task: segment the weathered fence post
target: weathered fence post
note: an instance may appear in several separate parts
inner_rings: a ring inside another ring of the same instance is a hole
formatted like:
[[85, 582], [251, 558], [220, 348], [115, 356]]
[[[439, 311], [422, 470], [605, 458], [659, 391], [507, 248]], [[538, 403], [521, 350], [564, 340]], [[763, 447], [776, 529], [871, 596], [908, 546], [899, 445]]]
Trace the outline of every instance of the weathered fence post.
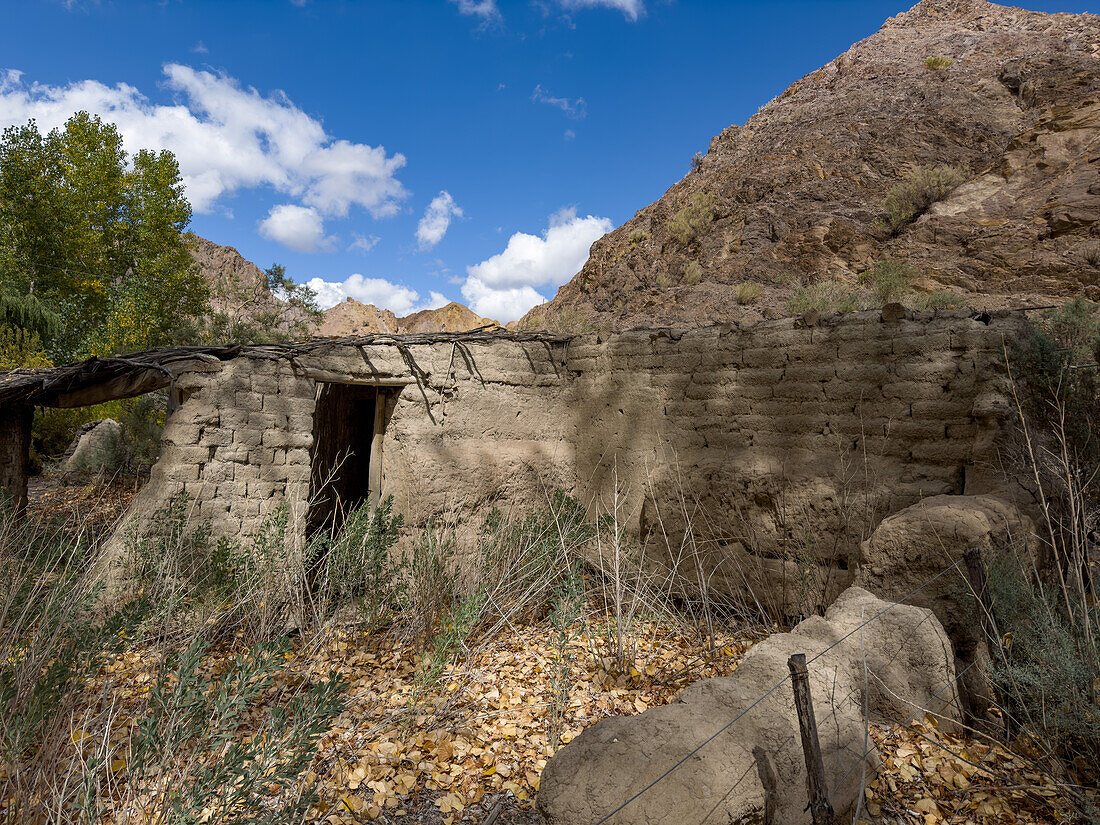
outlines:
[[794, 654], [789, 658], [788, 663], [792, 678], [793, 690], [799, 721], [802, 745], [806, 763], [811, 817], [814, 825], [834, 825], [834, 813], [828, 798], [825, 776], [811, 694], [805, 654]]

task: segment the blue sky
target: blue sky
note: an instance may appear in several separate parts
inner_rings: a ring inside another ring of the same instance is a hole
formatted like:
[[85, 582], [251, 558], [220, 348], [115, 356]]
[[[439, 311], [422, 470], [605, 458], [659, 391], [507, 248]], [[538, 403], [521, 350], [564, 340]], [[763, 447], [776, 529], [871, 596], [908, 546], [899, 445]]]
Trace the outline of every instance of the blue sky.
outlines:
[[[121, 125], [128, 149], [167, 147], [177, 152], [195, 211], [192, 230], [216, 242], [232, 245], [261, 266], [280, 261], [296, 281], [314, 284], [327, 305], [349, 294], [403, 314], [454, 299], [498, 320], [509, 321], [552, 294], [580, 268], [592, 240], [628, 219], [686, 173], [693, 153], [706, 150], [711, 135], [744, 120], [793, 81], [824, 64], [911, 3], [864, 0], [749, 2], [708, 0], [263, 0], [170, 0], [137, 3], [118, 0], [5, 0], [0, 35], [0, 126], [36, 117], [43, 127], [59, 124], [76, 109], [90, 109]], [[1026, 0], [1027, 7], [1049, 11], [1098, 11], [1100, 2]]]

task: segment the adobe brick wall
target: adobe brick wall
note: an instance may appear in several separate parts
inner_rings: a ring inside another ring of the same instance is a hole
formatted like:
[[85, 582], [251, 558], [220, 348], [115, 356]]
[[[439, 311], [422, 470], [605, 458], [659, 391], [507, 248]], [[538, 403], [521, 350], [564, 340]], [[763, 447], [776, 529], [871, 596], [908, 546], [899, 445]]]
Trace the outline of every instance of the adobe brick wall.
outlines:
[[878, 311], [822, 319], [811, 327], [793, 319], [682, 331], [634, 331], [608, 337], [582, 336], [565, 343], [513, 342], [347, 345], [295, 359], [249, 355], [184, 374], [176, 383], [183, 402], [165, 426], [163, 454], [130, 514], [139, 521], [176, 493], [187, 492], [197, 518], [209, 523], [215, 534], [246, 540], [284, 502], [301, 525], [309, 490], [312, 417], [319, 380], [387, 384], [393, 394], [383, 441], [382, 490], [413, 525], [445, 512], [473, 531], [491, 507], [515, 511], [542, 500], [553, 489], [567, 489], [599, 509], [609, 509], [616, 488], [630, 528], [660, 545], [667, 535], [675, 545], [691, 512], [726, 565], [717, 574], [733, 590], [748, 564], [766, 577], [797, 578], [794, 557], [808, 551], [839, 586], [846, 583], [845, 562], [877, 520], [926, 496], [988, 486], [995, 439], [1008, 409], [1004, 347], [1027, 328], [1022, 313], [995, 314], [986, 324], [961, 311], [912, 314], [899, 321], [883, 321]]

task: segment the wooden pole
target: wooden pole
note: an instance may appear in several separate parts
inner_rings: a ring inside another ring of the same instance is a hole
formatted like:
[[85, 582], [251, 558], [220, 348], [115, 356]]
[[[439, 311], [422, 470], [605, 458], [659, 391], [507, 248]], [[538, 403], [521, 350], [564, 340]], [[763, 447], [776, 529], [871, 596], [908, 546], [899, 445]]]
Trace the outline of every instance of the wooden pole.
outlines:
[[25, 513], [28, 497], [29, 453], [33, 415], [33, 407], [21, 405], [6, 405], [0, 408], [0, 488], [10, 496], [17, 516]]
[[794, 654], [789, 658], [788, 663], [792, 678], [793, 689], [807, 771], [808, 790], [810, 799], [810, 809], [813, 825], [834, 825], [834, 812], [829, 801], [819, 740], [812, 700], [805, 654]]

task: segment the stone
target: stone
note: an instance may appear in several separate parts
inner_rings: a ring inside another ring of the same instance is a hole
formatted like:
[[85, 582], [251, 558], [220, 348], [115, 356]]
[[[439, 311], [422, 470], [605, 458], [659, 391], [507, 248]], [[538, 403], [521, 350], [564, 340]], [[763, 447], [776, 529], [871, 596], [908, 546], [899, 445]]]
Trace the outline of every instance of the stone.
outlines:
[[[885, 518], [862, 544], [854, 582], [887, 598], [899, 598], [916, 590], [908, 601], [932, 610], [949, 635], [957, 657], [956, 665], [960, 672], [973, 665], [985, 649], [976, 615], [977, 605], [969, 586], [963, 552], [972, 547], [985, 552], [1015, 550], [1033, 557], [1041, 551], [1032, 519], [1013, 504], [989, 495], [936, 495], [923, 500]], [[982, 715], [989, 705], [990, 689], [986, 672], [980, 663], [971, 668], [961, 681], [964, 701], [972, 712]], [[1040, 567], [1044, 560], [1035, 557]]]
[[[777, 823], [809, 823], [804, 759], [786, 660], [795, 653], [806, 653], [826, 776], [838, 822], [850, 819], [861, 784], [865, 729], [864, 706], [873, 721], [906, 720], [921, 705], [940, 715], [948, 729], [960, 716], [951, 648], [945, 632], [931, 611], [908, 605], [892, 605], [855, 586], [843, 592], [825, 614], [804, 620], [789, 633], [773, 635], [752, 648], [732, 676], [695, 682], [671, 703], [633, 716], [608, 719], [592, 725], [550, 759], [541, 776], [537, 807], [549, 825], [594, 825], [683, 759], [678, 767], [628, 805], [611, 821], [655, 825], [763, 823], [767, 801], [754, 753], [767, 755], [778, 778], [771, 806]], [[867, 759], [868, 778], [875, 776], [880, 757], [873, 748]]]
[[122, 468], [128, 459], [129, 449], [125, 439], [121, 425], [113, 419], [104, 419], [85, 427], [70, 446], [67, 457], [62, 461], [62, 472], [74, 472], [113, 473]]

